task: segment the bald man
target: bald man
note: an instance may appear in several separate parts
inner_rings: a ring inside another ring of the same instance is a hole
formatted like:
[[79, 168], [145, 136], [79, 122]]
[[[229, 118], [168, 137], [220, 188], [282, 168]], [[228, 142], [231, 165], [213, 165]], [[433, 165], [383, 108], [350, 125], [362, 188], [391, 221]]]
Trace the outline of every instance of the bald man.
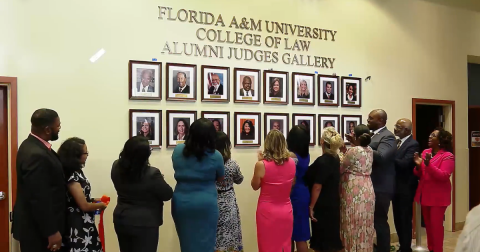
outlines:
[[211, 78], [212, 84], [212, 85], [208, 90], [208, 94], [219, 95], [223, 95], [223, 85], [221, 82], [220, 78], [218, 74], [212, 74]]
[[377, 109], [370, 112], [367, 120], [369, 128], [373, 134], [371, 142], [369, 146], [374, 150], [374, 157], [371, 176], [376, 198], [375, 201], [374, 224], [377, 240], [376, 252], [390, 252], [390, 228], [388, 222], [388, 214], [390, 205], [395, 189], [395, 154], [397, 149], [395, 135], [386, 128], [387, 114], [383, 109]]
[[394, 197], [393, 197], [392, 201], [394, 220], [395, 226], [399, 240], [400, 246], [399, 251], [404, 252], [412, 252], [411, 245], [412, 235], [413, 202], [418, 183], [418, 179], [413, 173], [415, 165], [413, 157], [415, 152], [419, 152], [419, 144], [412, 136], [412, 122], [408, 119], [404, 118], [397, 121], [394, 128], [394, 133], [397, 138], [397, 151], [395, 157], [396, 184]]

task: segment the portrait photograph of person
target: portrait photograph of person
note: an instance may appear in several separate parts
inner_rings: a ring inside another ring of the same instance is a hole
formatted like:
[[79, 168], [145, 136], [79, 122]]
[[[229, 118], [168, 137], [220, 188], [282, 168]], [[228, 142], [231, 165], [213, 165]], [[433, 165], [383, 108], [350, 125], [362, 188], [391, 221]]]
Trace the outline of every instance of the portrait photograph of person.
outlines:
[[206, 66], [202, 66], [202, 101], [227, 102], [229, 102], [230, 98], [229, 93], [230, 95], [229, 71], [229, 67]]
[[129, 109], [129, 137], [138, 136], [142, 136], [147, 138], [152, 148], [161, 148], [162, 142], [162, 119], [161, 110], [141, 110]]
[[226, 112], [208, 111], [202, 111], [201, 116], [203, 118], [205, 118], [211, 121], [212, 121], [213, 124], [216, 130], [217, 131], [221, 131], [225, 133], [226, 135], [230, 135], [230, 112]]
[[296, 126], [302, 126], [306, 128], [310, 133], [310, 145], [314, 147], [316, 140], [316, 126], [315, 115], [313, 114], [293, 114], [293, 125]]
[[315, 87], [314, 82], [315, 76], [314, 74], [296, 73], [292, 73], [292, 85], [293, 105], [309, 105], [313, 106], [315, 103]]
[[335, 76], [325, 75], [318, 75], [318, 81], [319, 91], [318, 98], [319, 96], [319, 101], [318, 105], [321, 106], [336, 106], [336, 108], [339, 104], [339, 96], [338, 87], [339, 77]]
[[190, 126], [196, 119], [197, 115], [197, 111], [177, 111], [167, 110], [167, 134], [168, 140], [167, 147], [173, 147], [179, 144], [184, 143], [189, 132]]
[[196, 101], [196, 65], [184, 64], [171, 63], [167, 63], [166, 66], [167, 95], [167, 100], [192, 101]]
[[[321, 136], [323, 131], [326, 127], [333, 127], [338, 132], [340, 132], [340, 115], [333, 115], [323, 114], [319, 114], [318, 116], [319, 134], [319, 140]], [[318, 143], [320, 146], [320, 141]]]
[[129, 99], [134, 100], [161, 100], [161, 92], [162, 88], [161, 85], [162, 77], [161, 73], [162, 67], [162, 63], [158, 62], [153, 62], [139, 61], [129, 60]]
[[234, 68], [234, 84], [235, 82], [234, 93], [235, 99], [233, 100], [237, 103], [259, 103], [260, 91], [260, 70], [239, 68]]
[[287, 84], [288, 76], [288, 72], [273, 71], [269, 70], [265, 70], [263, 73], [264, 79], [263, 77], [264, 84], [263, 82], [264, 92], [264, 103], [266, 104], [270, 103], [275, 104], [284, 104], [284, 105], [288, 104], [288, 82]]
[[361, 79], [359, 78], [347, 77], [342, 77], [342, 107], [361, 107]]
[[285, 137], [286, 137], [289, 130], [290, 129], [289, 124], [289, 114], [285, 113], [264, 113], [265, 131], [265, 137], [272, 130], [278, 130], [283, 133]]
[[235, 112], [234, 116], [235, 118], [235, 146], [260, 146], [261, 124], [260, 113], [251, 113]]
[[354, 134], [354, 128], [358, 125], [362, 123], [362, 116], [358, 115], [342, 115], [342, 120], [343, 126], [342, 131], [342, 135], [344, 139], [345, 144], [350, 144], [347, 140], [345, 136], [345, 134]]

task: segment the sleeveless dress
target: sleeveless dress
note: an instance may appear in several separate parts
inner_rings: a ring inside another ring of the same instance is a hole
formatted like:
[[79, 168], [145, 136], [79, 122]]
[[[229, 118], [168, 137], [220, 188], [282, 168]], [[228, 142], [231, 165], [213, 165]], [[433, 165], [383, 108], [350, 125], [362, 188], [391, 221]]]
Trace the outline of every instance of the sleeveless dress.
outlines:
[[[77, 252], [102, 252], [102, 244], [101, 244], [97, 228], [95, 224], [95, 212], [83, 212], [78, 206], [72, 195], [67, 190], [67, 196], [66, 231], [64, 237], [64, 242], [65, 246], [62, 251]], [[68, 178], [67, 183], [78, 182], [81, 186], [86, 197], [87, 202], [92, 202], [91, 195], [91, 187], [89, 182], [82, 170], [76, 171]]]
[[225, 179], [221, 182], [217, 182], [216, 184], [218, 195], [219, 218], [217, 228], [217, 235], [216, 239], [215, 252], [243, 252], [241, 225], [239, 210], [236, 199], [236, 196], [233, 185], [242, 183], [244, 178], [236, 161], [229, 159], [225, 164]]
[[184, 144], [180, 144], [175, 147], [172, 156], [173, 168], [175, 172], [174, 177], [177, 182], [174, 191], [172, 201], [172, 215], [179, 239], [182, 252], [212, 252], [215, 248], [217, 225], [219, 217], [219, 211], [217, 197], [216, 178], [223, 177], [225, 173], [223, 157], [218, 151], [212, 152], [205, 152], [205, 156], [199, 161], [195, 156], [185, 157], [183, 154]]
[[256, 214], [258, 252], [287, 252], [291, 251], [291, 238], [293, 230], [293, 212], [290, 197], [291, 189], [295, 174], [295, 163], [291, 158], [282, 165], [277, 165], [272, 161], [263, 161], [265, 168], [265, 175], [261, 182], [261, 190], [258, 202]]
[[310, 193], [304, 178], [309, 166], [310, 160], [310, 156], [305, 157], [301, 157], [296, 154], [297, 158], [296, 171], [296, 180], [295, 184], [292, 189], [291, 196], [290, 196], [292, 204], [294, 218], [292, 240], [298, 242], [308, 241], [310, 238], [310, 228], [309, 213]]
[[345, 249], [345, 252], [369, 252], [374, 251], [373, 246], [375, 230], [374, 225], [375, 195], [370, 175], [372, 171], [373, 155], [373, 150], [369, 147], [356, 146], [349, 149], [345, 155], [341, 166], [340, 191], [341, 201], [340, 205], [341, 223], [341, 234]]

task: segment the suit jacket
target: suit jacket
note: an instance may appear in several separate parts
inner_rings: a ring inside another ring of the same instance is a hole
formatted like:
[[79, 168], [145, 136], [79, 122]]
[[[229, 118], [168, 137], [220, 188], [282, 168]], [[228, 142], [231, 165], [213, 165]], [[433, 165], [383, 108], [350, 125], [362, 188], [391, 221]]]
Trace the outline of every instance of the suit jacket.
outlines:
[[327, 97], [327, 93], [325, 92], [324, 91], [323, 96], [324, 101], [325, 99], [330, 100], [334, 100], [335, 98], [334, 94], [331, 93], [330, 96], [330, 98]]
[[415, 193], [418, 185], [418, 177], [414, 175], [413, 170], [415, 167], [415, 162], [413, 158], [415, 152], [419, 152], [419, 143], [410, 136], [405, 141], [396, 152], [395, 159], [396, 183], [396, 188], [395, 193], [400, 194], [411, 195], [412, 198]]
[[[240, 90], [240, 96], [245, 96], [245, 92], [243, 88], [241, 89]], [[255, 94], [255, 90], [251, 90], [248, 92], [251, 92], [251, 96], [254, 96]]]
[[[450, 177], [455, 168], [455, 158], [453, 154], [444, 150], [440, 150], [430, 161], [429, 165], [427, 167], [423, 161], [421, 167], [418, 171], [415, 167], [414, 170], [414, 174], [421, 178], [420, 180], [416, 194], [415, 201], [425, 206], [447, 206], [451, 204], [451, 186]], [[426, 153], [431, 153], [432, 149], [425, 149], [422, 154], [422, 158], [425, 158]]]
[[177, 86], [174, 88], [173, 93], [190, 93], [190, 89], [189, 85], [186, 85], [184, 89], [183, 88], [182, 92], [179, 92], [179, 86]]
[[214, 86], [211, 86], [208, 91], [208, 94], [210, 94], [223, 95], [223, 86], [224, 85], [220, 84], [217, 90], [217, 92], [214, 92], [215, 88]]
[[[140, 82], [138, 83], [137, 84], [137, 92], [141, 92], [143, 88], [142, 83]], [[150, 84], [147, 89], [147, 92], [154, 92], [154, 86], [150, 86]]]
[[113, 217], [114, 223], [130, 226], [151, 227], [157, 227], [163, 225], [163, 209], [164, 201], [170, 200], [173, 195], [173, 190], [165, 181], [158, 168], [152, 167], [148, 167], [139, 181], [130, 181], [122, 179], [120, 167], [117, 160], [113, 164], [111, 174], [111, 178], [118, 195], [117, 205], [114, 210]]
[[393, 194], [395, 189], [395, 167], [394, 160], [395, 162], [396, 144], [396, 139], [393, 133], [391, 133], [386, 127], [378, 133], [373, 136], [371, 141], [370, 146], [374, 151], [374, 156], [371, 177], [374, 188], [375, 193], [386, 193]]
[[[38, 237], [38, 241], [47, 241], [49, 237], [57, 232], [64, 233], [65, 223], [66, 199], [66, 185], [62, 165], [57, 155], [53, 150], [49, 150], [43, 143], [31, 134], [27, 139], [23, 141], [19, 148], [16, 161], [17, 181], [17, 196], [13, 212], [13, 220], [12, 229], [13, 237], [21, 242], [31, 236]], [[38, 251], [43, 251], [43, 247]]]

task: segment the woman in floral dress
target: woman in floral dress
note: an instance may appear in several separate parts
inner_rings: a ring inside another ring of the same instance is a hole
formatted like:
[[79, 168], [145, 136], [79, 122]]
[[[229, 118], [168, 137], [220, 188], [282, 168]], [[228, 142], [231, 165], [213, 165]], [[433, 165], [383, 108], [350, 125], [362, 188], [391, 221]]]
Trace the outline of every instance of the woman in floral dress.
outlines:
[[375, 231], [374, 224], [375, 195], [370, 175], [372, 171], [373, 155], [373, 151], [369, 146], [371, 139], [370, 132], [367, 126], [362, 124], [355, 127], [354, 132], [354, 141], [351, 143], [353, 147], [347, 151], [343, 148], [345, 154], [341, 167], [340, 192], [341, 235], [346, 252], [373, 252], [373, 242]]
[[223, 156], [225, 169], [225, 176], [224, 180], [220, 182], [216, 182], [218, 196], [219, 218], [217, 226], [217, 232], [215, 248], [215, 252], [243, 252], [241, 225], [238, 206], [236, 201], [236, 197], [233, 185], [242, 183], [244, 178], [237, 162], [231, 159], [231, 143], [228, 136], [224, 133], [218, 130], [217, 135], [217, 139], [215, 144], [216, 148]]
[[68, 189], [67, 196], [66, 230], [64, 238], [64, 246], [63, 251], [76, 252], [102, 252], [102, 246], [95, 223], [94, 215], [97, 209], [104, 210], [107, 206], [103, 203], [93, 203], [100, 200], [92, 199], [90, 195], [91, 189], [89, 182], [82, 170], [88, 156], [88, 151], [84, 140], [75, 137], [66, 140], [58, 150], [58, 154], [63, 166]]

